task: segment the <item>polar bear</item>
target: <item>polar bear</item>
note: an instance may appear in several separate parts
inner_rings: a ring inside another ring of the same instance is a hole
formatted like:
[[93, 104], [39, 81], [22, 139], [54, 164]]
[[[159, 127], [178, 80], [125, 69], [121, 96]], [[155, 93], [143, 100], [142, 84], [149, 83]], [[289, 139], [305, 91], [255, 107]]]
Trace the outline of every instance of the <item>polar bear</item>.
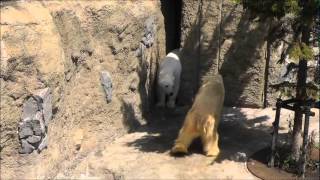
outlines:
[[158, 96], [158, 100], [157, 107], [165, 107], [166, 97], [168, 98], [167, 104], [167, 107], [172, 108], [174, 108], [177, 95], [179, 90], [180, 82], [181, 69], [182, 69], [180, 61], [180, 51], [179, 49], [175, 49], [168, 54], [161, 63], [159, 68], [158, 79], [157, 90]]
[[175, 142], [174, 146], [171, 150], [171, 153], [187, 153], [189, 146], [196, 137], [201, 137], [202, 142], [203, 146], [203, 150], [207, 156], [212, 156], [216, 157], [219, 153], [218, 140], [218, 133], [217, 131], [222, 110], [224, 101], [225, 90], [224, 89], [223, 78], [218, 74], [216, 75], [209, 76], [205, 78], [207, 79], [200, 88], [197, 94], [194, 102], [191, 108], [188, 112], [183, 125]]

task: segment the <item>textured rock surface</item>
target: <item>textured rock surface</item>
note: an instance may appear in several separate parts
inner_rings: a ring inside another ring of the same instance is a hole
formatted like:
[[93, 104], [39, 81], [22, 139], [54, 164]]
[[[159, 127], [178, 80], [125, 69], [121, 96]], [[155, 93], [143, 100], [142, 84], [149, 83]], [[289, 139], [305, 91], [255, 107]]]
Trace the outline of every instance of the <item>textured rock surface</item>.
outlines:
[[181, 45], [182, 49], [181, 60], [182, 68], [180, 89], [178, 97], [178, 101], [182, 104], [187, 104], [192, 102], [192, 99], [195, 95], [197, 91], [197, 84], [193, 83], [198, 81], [198, 71], [197, 71], [199, 55], [199, 43], [200, 31], [201, 27], [199, 23], [199, 4], [200, 0], [193, 0], [195, 1], [188, 0], [184, 0], [182, 4], [181, 25]]
[[25, 138], [29, 136], [33, 135], [33, 131], [31, 123], [28, 121], [24, 123], [21, 123], [19, 126], [19, 137], [20, 139]]
[[[244, 12], [241, 6], [237, 6], [233, 1], [223, 1], [221, 15], [220, 12], [220, 2], [207, 0], [199, 1], [184, 0], [182, 15], [182, 32], [181, 34], [182, 46], [187, 57], [184, 61], [188, 61], [187, 70], [182, 76], [185, 88], [181, 96], [189, 98], [193, 96], [185, 94], [192, 94], [188, 91], [196, 91], [199, 84], [194, 83], [190, 85], [186, 82], [196, 82], [207, 73], [213, 71], [217, 71], [218, 65], [221, 73], [223, 75], [227, 94], [225, 104], [229, 106], [245, 106], [262, 107], [263, 103], [264, 82], [265, 60], [265, 48], [266, 44], [265, 39], [268, 29], [267, 24], [259, 23], [249, 23], [249, 18], [248, 14]], [[221, 48], [219, 53], [219, 41]], [[199, 77], [195, 80], [192, 78]]]
[[26, 102], [25, 102], [23, 106], [22, 117], [20, 117], [24, 120], [25, 119], [32, 119], [35, 114], [36, 114], [39, 109], [37, 101], [33, 97], [29, 97], [31, 98], [28, 98]]
[[[265, 41], [269, 28], [267, 23], [253, 22], [249, 23], [249, 14], [245, 12], [241, 11], [240, 7], [232, 4], [228, 4], [223, 6], [228, 13], [224, 13], [223, 20], [224, 20], [223, 29], [223, 34], [221, 54], [220, 70], [224, 78], [224, 82], [226, 87], [226, 92], [229, 92], [226, 98], [226, 105], [231, 105], [253, 107], [263, 107], [263, 101], [265, 77], [265, 66], [266, 62], [265, 58], [266, 48], [266, 41]], [[229, 24], [225, 21], [231, 22]]]
[[28, 143], [33, 144], [40, 142], [41, 138], [41, 136], [39, 136], [33, 135], [35, 136], [31, 136], [26, 139]]
[[[182, 74], [182, 83], [181, 85], [183, 90], [180, 94], [181, 99], [185, 102], [191, 101], [199, 86], [198, 80], [207, 73], [215, 72], [219, 69], [224, 78], [226, 93], [225, 105], [230, 106], [245, 106], [252, 107], [275, 106], [275, 100], [282, 90], [273, 86], [285, 82], [291, 82], [294, 86], [296, 77], [296, 72], [291, 72], [285, 77], [282, 76], [286, 73], [287, 66], [293, 61], [287, 58], [285, 63], [281, 64], [278, 62], [282, 52], [286, 47], [286, 41], [290, 42], [290, 35], [280, 42], [271, 44], [269, 50], [266, 43], [271, 41], [268, 37], [271, 22], [265, 22], [251, 21], [248, 13], [241, 6], [230, 0], [224, 1], [218, 1], [204, 0], [200, 1], [188, 0], [183, 0], [182, 7], [181, 44], [185, 57], [182, 62], [184, 71]], [[316, 78], [316, 61], [309, 62], [308, 77], [308, 82], [315, 82]], [[314, 98], [319, 94], [313, 90], [307, 93]], [[291, 88], [291, 95], [294, 95], [295, 90]]]
[[35, 147], [31, 145], [27, 140], [23, 139], [21, 142], [21, 150], [20, 148], [19, 153], [23, 154], [27, 154], [32, 153], [35, 148], [33, 148]]

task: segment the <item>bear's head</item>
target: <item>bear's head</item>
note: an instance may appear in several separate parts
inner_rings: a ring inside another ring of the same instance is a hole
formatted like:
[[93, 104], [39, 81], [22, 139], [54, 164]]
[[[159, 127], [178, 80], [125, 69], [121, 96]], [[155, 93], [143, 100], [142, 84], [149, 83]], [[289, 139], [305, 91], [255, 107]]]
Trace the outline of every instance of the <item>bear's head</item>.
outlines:
[[159, 80], [159, 85], [163, 91], [164, 91], [166, 95], [172, 96], [174, 92], [174, 78], [171, 76], [165, 75], [167, 76], [163, 76], [163, 78]]

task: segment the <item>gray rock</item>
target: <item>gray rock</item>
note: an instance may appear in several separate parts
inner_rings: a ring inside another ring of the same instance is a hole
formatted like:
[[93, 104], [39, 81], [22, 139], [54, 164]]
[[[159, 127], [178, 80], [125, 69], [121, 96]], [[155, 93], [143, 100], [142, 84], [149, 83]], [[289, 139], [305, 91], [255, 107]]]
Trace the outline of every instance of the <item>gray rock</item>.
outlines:
[[42, 140], [38, 147], [38, 152], [40, 153], [43, 149], [47, 148], [48, 144], [48, 136], [46, 135]]
[[30, 121], [32, 125], [32, 129], [35, 135], [40, 136], [43, 134], [42, 129], [40, 123], [40, 122], [41, 121], [37, 120], [34, 119]]
[[22, 118], [22, 120], [27, 119], [27, 118], [32, 119], [33, 117], [39, 109], [37, 101], [32, 97], [31, 97], [24, 103], [23, 107]]
[[145, 23], [145, 33], [143, 38], [142, 39], [142, 43], [148, 48], [152, 46], [154, 42], [156, 29], [155, 19], [156, 18], [152, 16], [148, 18]]
[[109, 72], [107, 71], [102, 71], [101, 74], [101, 83], [103, 87], [106, 94], [107, 103], [110, 103], [112, 100], [112, 80]]
[[39, 110], [34, 117], [33, 120], [38, 121], [39, 121], [40, 125], [41, 131], [43, 134], [46, 133], [46, 128], [47, 126], [44, 121], [43, 116], [43, 112], [42, 114]]
[[43, 114], [45, 125], [47, 126], [49, 122], [52, 118], [52, 95], [50, 89], [51, 88], [46, 88], [38, 91], [34, 94], [34, 97], [38, 100], [36, 101], [40, 101], [40, 103]]
[[18, 133], [19, 131], [18, 135], [19, 133], [19, 138], [22, 139], [29, 136], [33, 135], [33, 132], [32, 127], [30, 123], [31, 122], [26, 121], [22, 122], [19, 126]]
[[37, 136], [33, 135], [34, 136], [29, 136], [26, 140], [29, 142], [27, 143], [34, 144], [40, 142], [41, 138], [41, 136]]
[[22, 139], [21, 142], [21, 149], [19, 151], [20, 154], [28, 154], [32, 153], [35, 148], [33, 147], [35, 146], [33, 146], [26, 141], [28, 140]]

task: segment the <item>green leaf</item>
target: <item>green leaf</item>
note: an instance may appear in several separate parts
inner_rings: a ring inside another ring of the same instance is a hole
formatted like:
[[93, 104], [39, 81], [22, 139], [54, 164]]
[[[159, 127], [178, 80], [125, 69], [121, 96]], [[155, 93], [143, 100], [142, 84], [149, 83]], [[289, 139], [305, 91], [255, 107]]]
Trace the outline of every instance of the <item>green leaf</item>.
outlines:
[[308, 46], [304, 43], [295, 43], [292, 47], [289, 52], [289, 57], [297, 62], [301, 59], [309, 60], [313, 60], [313, 56], [314, 57], [312, 48]]

